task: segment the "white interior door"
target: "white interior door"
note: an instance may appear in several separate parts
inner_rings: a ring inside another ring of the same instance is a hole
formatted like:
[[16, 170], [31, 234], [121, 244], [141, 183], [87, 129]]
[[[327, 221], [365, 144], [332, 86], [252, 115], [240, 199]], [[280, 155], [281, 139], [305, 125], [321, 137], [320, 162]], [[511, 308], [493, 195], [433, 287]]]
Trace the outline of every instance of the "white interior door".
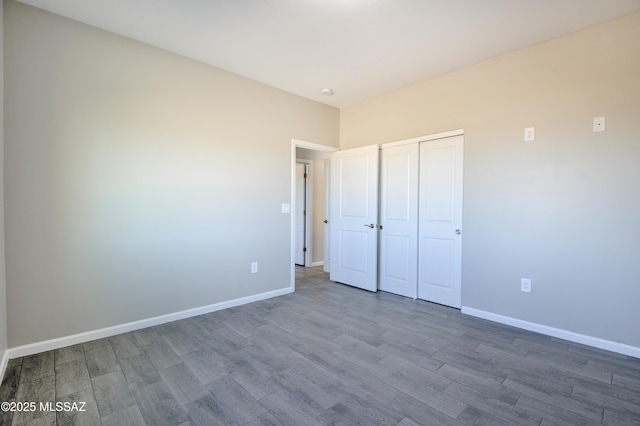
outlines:
[[295, 252], [294, 254], [295, 264], [305, 266], [306, 225], [306, 219], [305, 215], [306, 203], [306, 165], [302, 163], [296, 163], [296, 192], [294, 209], [295, 225]]
[[330, 272], [331, 259], [330, 234], [330, 230], [331, 224], [329, 220], [331, 215], [330, 210], [331, 201], [330, 198], [331, 190], [330, 192], [331, 182], [331, 159], [325, 159], [324, 162], [324, 231], [324, 245], [323, 268], [324, 272]]
[[378, 167], [379, 149], [377, 145], [335, 152], [332, 156], [331, 171], [332, 175], [331, 202], [331, 261], [330, 280], [339, 282], [375, 292], [377, 288], [377, 242], [378, 194]]
[[385, 291], [413, 298], [417, 298], [418, 276], [418, 189], [419, 167], [419, 143], [381, 149], [380, 212], [380, 262], [379, 289]]
[[461, 304], [462, 199], [463, 181], [463, 136], [449, 138], [420, 143], [419, 236], [419, 277], [418, 298], [454, 307], [460, 308]]

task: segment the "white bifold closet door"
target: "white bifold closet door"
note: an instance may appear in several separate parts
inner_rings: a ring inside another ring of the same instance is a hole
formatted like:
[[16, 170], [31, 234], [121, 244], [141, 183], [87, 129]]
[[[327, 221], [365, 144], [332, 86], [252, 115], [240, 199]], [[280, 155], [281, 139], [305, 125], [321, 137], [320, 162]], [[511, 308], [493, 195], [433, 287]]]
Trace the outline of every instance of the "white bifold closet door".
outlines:
[[457, 136], [448, 138], [420, 143], [419, 215], [419, 245], [418, 298], [458, 308], [461, 306], [462, 209], [463, 169], [463, 136]]
[[[378, 181], [378, 146], [372, 146], [342, 151], [333, 154], [331, 166], [331, 280], [373, 291], [377, 289], [459, 308], [461, 303], [462, 192], [463, 148], [463, 135], [440, 139], [382, 148], [380, 156], [380, 177]], [[380, 202], [378, 206], [378, 183], [380, 187]], [[379, 205], [379, 230], [377, 225]]]
[[332, 156], [331, 169], [332, 178], [331, 199], [331, 225], [330, 229], [331, 259], [330, 280], [376, 292], [377, 288], [377, 256], [378, 240], [377, 236], [378, 202], [378, 171], [379, 149], [378, 145], [335, 152]]
[[379, 289], [385, 291], [417, 299], [418, 247], [418, 189], [419, 167], [419, 143], [413, 143], [381, 149], [380, 196], [380, 223], [379, 242], [380, 246]]

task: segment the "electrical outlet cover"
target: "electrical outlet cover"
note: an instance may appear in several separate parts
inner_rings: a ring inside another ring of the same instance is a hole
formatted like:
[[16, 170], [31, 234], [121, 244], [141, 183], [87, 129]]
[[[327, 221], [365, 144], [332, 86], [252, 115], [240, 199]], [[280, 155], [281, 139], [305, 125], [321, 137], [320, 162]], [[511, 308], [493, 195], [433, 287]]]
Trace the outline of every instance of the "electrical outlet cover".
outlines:
[[593, 120], [593, 132], [600, 132], [605, 131], [605, 117], [603, 116], [601, 117], [595, 117]]

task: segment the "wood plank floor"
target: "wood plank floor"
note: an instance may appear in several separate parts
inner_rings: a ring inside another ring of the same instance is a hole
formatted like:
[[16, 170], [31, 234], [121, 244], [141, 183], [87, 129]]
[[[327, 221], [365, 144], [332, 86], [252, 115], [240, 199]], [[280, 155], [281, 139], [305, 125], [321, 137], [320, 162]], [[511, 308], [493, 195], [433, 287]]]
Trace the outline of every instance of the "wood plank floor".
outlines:
[[312, 425], [316, 424], [367, 425], [551, 425], [640, 424], [640, 360], [462, 315], [459, 310], [384, 293], [374, 294], [331, 282], [319, 268], [297, 268], [297, 292], [285, 296], [10, 361], [0, 391], [0, 401], [43, 402], [86, 402], [85, 412], [0, 412], [0, 425], [215, 425]]

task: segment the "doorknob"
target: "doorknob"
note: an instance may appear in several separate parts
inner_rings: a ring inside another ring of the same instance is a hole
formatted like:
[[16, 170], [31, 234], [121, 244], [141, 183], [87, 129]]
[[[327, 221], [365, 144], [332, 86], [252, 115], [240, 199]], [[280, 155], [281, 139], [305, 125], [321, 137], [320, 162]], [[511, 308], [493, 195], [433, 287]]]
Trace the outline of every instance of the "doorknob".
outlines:
[[371, 228], [375, 228], [375, 225], [373, 224], [366, 224], [363, 226]]
[[383, 225], [379, 225], [378, 227], [380, 231], [381, 230], [383, 229]]
[[455, 231], [456, 235], [460, 235], [461, 234], [461, 230], [460, 229], [456, 229]]
[[328, 223], [328, 220], [325, 219], [323, 222], [326, 224]]

